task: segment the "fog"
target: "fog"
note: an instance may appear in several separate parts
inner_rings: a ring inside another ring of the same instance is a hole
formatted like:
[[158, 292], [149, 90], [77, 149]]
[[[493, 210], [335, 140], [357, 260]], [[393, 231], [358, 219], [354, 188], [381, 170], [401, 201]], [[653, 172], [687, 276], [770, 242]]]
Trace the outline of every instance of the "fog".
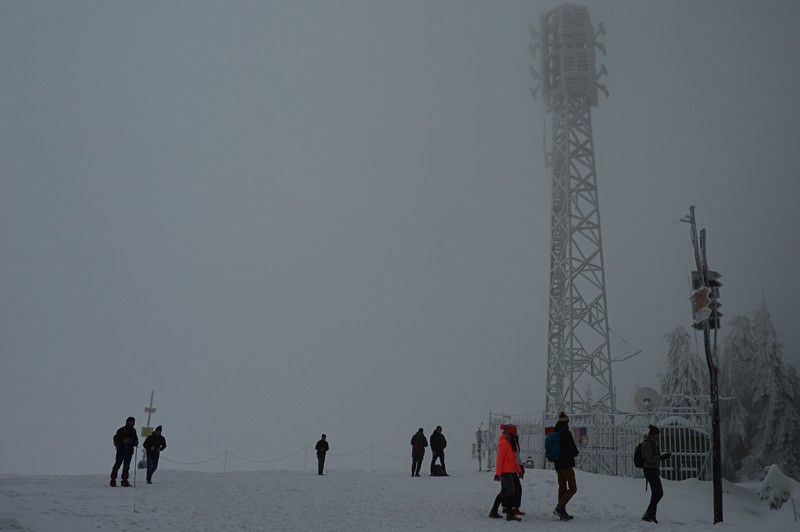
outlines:
[[[132, 414], [141, 428], [151, 390], [156, 390], [152, 425], [162, 424], [170, 447], [164, 456], [181, 461], [204, 460], [225, 451], [264, 460], [287, 455], [327, 434], [332, 453], [349, 453], [375, 444], [398, 456], [409, 456], [409, 438], [418, 427], [443, 426], [452, 457], [468, 458], [476, 427], [493, 411], [537, 415], [544, 407], [548, 322], [550, 178], [543, 156], [545, 105], [530, 96], [529, 24], [560, 2], [439, 0], [431, 1], [135, 2], [77, 1], [0, 2], [0, 173], [0, 436], [0, 473], [105, 473], [113, 462], [112, 434]], [[610, 327], [643, 353], [613, 367], [619, 408], [632, 409], [635, 389], [657, 385], [667, 348], [663, 335], [676, 326], [691, 324], [688, 275], [694, 264], [688, 225], [678, 221], [694, 203], [699, 226], [708, 229], [708, 265], [721, 273], [722, 335], [731, 316], [752, 313], [765, 297], [788, 362], [800, 367], [800, 334], [795, 328], [800, 234], [795, 205], [800, 197], [794, 129], [800, 120], [798, 2], [593, 0], [589, 5], [593, 24], [605, 24], [609, 98], [602, 97], [593, 118]], [[612, 353], [629, 349], [612, 337]]]

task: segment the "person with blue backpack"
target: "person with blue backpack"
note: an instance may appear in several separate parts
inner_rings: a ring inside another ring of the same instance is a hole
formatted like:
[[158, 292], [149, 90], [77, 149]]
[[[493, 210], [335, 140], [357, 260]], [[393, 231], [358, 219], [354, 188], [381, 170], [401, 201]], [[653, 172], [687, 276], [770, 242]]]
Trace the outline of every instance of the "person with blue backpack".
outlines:
[[569, 429], [569, 417], [562, 411], [559, 415], [553, 432], [546, 437], [545, 446], [547, 459], [553, 462], [557, 474], [558, 484], [558, 501], [553, 513], [563, 520], [569, 520], [574, 517], [566, 512], [567, 504], [577, 491], [574, 472], [575, 460], [579, 452]]

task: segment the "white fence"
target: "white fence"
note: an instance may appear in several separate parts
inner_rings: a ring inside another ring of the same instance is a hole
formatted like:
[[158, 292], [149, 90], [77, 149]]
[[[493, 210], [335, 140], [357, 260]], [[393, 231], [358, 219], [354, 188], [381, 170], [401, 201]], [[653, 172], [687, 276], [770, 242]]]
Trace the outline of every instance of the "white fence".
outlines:
[[[683, 480], [688, 478], [711, 479], [711, 424], [709, 411], [702, 409], [656, 409], [646, 414], [583, 414], [570, 416], [570, 428], [580, 453], [576, 460], [576, 468], [584, 471], [616, 476], [643, 477], [642, 470], [633, 466], [633, 455], [637, 444], [643, 440], [651, 423], [661, 429], [659, 445], [662, 452], [672, 452], [671, 458], [661, 462], [661, 477], [672, 480]], [[544, 456], [544, 440], [546, 429], [555, 425], [555, 419], [539, 418], [490, 413], [489, 429], [478, 433], [478, 437], [481, 441], [481, 460], [487, 470], [493, 470], [501, 424], [512, 423], [517, 426], [520, 439], [521, 457], [527, 468], [553, 468]], [[477, 447], [472, 455], [477, 459]]]

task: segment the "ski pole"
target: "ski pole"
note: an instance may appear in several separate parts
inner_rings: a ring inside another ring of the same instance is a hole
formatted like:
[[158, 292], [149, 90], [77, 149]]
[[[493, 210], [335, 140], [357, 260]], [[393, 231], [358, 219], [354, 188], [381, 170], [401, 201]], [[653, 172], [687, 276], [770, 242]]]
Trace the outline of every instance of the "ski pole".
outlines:
[[138, 446], [135, 446], [134, 470], [133, 487], [137, 486], [136, 485], [136, 475], [138, 467]]

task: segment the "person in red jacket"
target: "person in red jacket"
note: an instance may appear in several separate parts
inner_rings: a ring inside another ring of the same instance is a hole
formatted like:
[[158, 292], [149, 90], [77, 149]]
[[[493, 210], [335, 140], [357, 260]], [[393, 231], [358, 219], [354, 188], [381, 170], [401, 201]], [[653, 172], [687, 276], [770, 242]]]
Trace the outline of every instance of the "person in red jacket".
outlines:
[[522, 521], [512, 510], [512, 506], [515, 493], [515, 479], [522, 471], [517, 459], [517, 441], [514, 436], [517, 430], [514, 424], [500, 425], [502, 432], [498, 442], [498, 453], [496, 463], [496, 472], [494, 480], [501, 482], [501, 491], [497, 496], [489, 515], [493, 518], [500, 518], [498, 511], [499, 506], [502, 501], [507, 520]]

